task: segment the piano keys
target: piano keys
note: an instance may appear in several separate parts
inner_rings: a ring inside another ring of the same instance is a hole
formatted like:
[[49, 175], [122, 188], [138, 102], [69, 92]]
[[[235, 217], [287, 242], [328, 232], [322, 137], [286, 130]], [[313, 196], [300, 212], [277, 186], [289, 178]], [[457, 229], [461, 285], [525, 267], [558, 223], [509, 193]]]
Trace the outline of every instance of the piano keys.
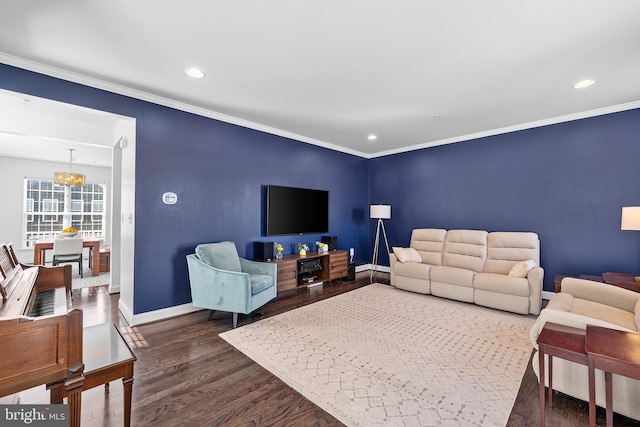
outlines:
[[80, 426], [81, 390], [84, 382], [82, 353], [83, 319], [81, 310], [71, 308], [71, 265], [52, 267], [37, 266], [29, 267], [19, 263], [10, 244], [0, 243], [0, 293], [2, 297], [2, 303], [0, 307], [0, 348], [10, 349], [0, 360], [0, 397], [16, 393], [36, 386], [54, 382], [63, 382], [67, 393], [70, 413], [70, 426]]
[[65, 289], [61, 288], [56, 288], [42, 291], [37, 293], [34, 302], [29, 311], [29, 317], [38, 317], [48, 315], [55, 315], [66, 314], [67, 310], [66, 297]]

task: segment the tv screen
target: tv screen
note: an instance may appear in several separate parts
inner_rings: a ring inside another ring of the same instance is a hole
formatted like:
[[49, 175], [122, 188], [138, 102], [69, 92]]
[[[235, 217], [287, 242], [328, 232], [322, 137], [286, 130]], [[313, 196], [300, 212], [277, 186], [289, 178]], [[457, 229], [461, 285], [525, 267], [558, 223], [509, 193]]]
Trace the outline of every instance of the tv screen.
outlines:
[[268, 185], [266, 197], [266, 236], [294, 234], [327, 233], [329, 231], [328, 220], [329, 191]]

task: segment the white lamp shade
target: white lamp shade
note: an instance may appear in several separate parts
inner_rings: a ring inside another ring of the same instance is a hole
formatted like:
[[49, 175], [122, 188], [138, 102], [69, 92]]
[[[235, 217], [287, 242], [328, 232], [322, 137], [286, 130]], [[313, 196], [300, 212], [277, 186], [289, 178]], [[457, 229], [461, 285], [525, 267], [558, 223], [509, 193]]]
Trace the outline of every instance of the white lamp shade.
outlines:
[[383, 205], [370, 205], [370, 218], [375, 219], [391, 219], [391, 205]]
[[622, 209], [621, 230], [640, 230], [640, 206], [633, 206], [629, 207], [623, 207]]

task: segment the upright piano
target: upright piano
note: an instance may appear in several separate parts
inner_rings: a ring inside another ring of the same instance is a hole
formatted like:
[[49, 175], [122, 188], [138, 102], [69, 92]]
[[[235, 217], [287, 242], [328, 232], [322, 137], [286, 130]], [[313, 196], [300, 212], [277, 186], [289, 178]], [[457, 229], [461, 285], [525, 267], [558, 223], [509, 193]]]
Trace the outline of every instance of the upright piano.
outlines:
[[83, 320], [82, 311], [71, 307], [71, 265], [52, 267], [37, 266], [29, 267], [18, 262], [15, 252], [10, 244], [0, 243], [0, 293], [2, 300], [0, 307], [0, 346], [3, 350], [3, 356], [0, 360], [0, 397], [16, 393], [39, 385], [56, 382], [64, 382], [68, 397], [70, 426], [80, 426], [81, 391], [84, 379], [83, 373], [84, 369], [82, 353]]

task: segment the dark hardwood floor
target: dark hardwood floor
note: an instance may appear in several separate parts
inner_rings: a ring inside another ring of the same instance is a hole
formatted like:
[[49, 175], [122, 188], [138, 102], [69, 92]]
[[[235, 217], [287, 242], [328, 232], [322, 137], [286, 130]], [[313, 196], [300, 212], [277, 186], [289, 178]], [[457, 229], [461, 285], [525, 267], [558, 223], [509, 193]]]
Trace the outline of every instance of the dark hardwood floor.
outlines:
[[[109, 295], [105, 286], [74, 291], [74, 306], [83, 309], [85, 326], [106, 322], [114, 322], [125, 335], [137, 357], [133, 395], [132, 426], [343, 426], [340, 422], [305, 398], [220, 338], [218, 334], [231, 328], [231, 314], [217, 312], [210, 321], [208, 311], [202, 311], [159, 322], [129, 328], [117, 309], [118, 294]], [[348, 283], [334, 282], [310, 289], [296, 290], [287, 295], [283, 295], [254, 314], [238, 316], [240, 326], [367, 285], [370, 277], [365, 272], [357, 274], [356, 281]], [[122, 401], [123, 397], [122, 382], [116, 381], [111, 383], [109, 395], [100, 387], [83, 392], [82, 423], [86, 426], [123, 426]], [[529, 363], [507, 425], [512, 426], [539, 426], [538, 382]], [[555, 392], [553, 409], [547, 409], [546, 416], [548, 426], [588, 426], [588, 404]], [[43, 386], [19, 393], [20, 403], [48, 403], [48, 394]], [[627, 418], [616, 416], [614, 424], [623, 426], [640, 424]], [[604, 425], [604, 410], [598, 409], [598, 425]], [[388, 275], [378, 273], [378, 282], [389, 283]]]

